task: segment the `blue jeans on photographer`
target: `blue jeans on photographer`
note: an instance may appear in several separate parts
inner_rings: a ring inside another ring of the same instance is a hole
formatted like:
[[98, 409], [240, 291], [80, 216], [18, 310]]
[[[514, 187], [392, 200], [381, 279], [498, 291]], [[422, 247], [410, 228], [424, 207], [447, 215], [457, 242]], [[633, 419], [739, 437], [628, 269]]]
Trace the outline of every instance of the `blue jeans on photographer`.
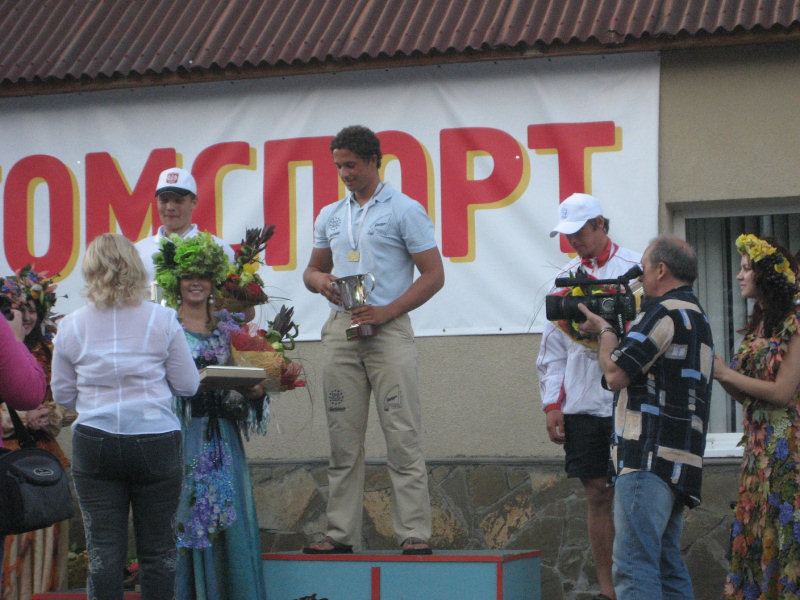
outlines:
[[123, 573], [127, 559], [129, 510], [132, 510], [137, 555], [140, 571], [142, 600], [174, 598], [177, 557], [174, 524], [182, 483], [182, 444], [180, 430], [156, 434], [120, 435], [79, 424], [74, 430], [72, 470], [85, 530], [88, 554], [87, 595], [89, 599], [103, 600], [123, 598]]
[[618, 600], [692, 600], [694, 596], [690, 576], [680, 552], [680, 543], [683, 526], [683, 513], [685, 505], [665, 481], [653, 473], [640, 471], [622, 475], [616, 478], [614, 508], [615, 537], [613, 548], [613, 581]]

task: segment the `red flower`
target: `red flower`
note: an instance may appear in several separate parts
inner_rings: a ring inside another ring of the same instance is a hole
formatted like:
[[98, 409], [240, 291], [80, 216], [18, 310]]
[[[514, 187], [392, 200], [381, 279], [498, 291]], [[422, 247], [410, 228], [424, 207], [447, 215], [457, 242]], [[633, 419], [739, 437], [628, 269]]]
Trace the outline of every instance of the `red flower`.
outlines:
[[295, 362], [285, 361], [281, 366], [281, 389], [285, 391], [293, 389], [297, 387], [304, 387], [307, 382], [299, 378], [302, 372], [302, 365]]
[[231, 345], [239, 351], [274, 351], [268, 340], [262, 335], [251, 335], [247, 328], [242, 328], [231, 335]]

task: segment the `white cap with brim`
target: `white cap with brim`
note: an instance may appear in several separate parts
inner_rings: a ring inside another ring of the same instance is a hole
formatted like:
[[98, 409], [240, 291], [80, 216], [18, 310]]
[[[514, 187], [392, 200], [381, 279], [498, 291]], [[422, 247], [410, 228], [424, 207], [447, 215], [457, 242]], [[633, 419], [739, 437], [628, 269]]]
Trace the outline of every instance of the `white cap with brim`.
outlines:
[[197, 194], [197, 188], [195, 180], [189, 172], [183, 169], [177, 168], [171, 168], [161, 172], [158, 181], [156, 191], [156, 196], [163, 192], [175, 192], [184, 195], [188, 193], [195, 195]]
[[602, 215], [602, 211], [599, 201], [594, 197], [588, 194], [580, 193], [575, 193], [565, 199], [559, 206], [559, 221], [550, 233], [550, 237], [553, 237], [560, 233], [568, 235], [575, 233], [581, 229], [585, 224], [589, 220]]

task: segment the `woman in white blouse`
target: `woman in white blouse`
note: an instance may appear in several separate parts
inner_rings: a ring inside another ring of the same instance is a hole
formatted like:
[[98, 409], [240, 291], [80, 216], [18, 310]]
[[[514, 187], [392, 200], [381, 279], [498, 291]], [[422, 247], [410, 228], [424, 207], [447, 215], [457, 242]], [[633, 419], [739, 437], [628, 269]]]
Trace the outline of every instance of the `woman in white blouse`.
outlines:
[[146, 301], [147, 273], [132, 243], [119, 234], [101, 234], [88, 246], [82, 266], [88, 304], [62, 319], [54, 344], [51, 385], [55, 401], [79, 412], [73, 427], [72, 472], [84, 523], [89, 561], [87, 586], [88, 598], [122, 598], [129, 510], [132, 510], [143, 599], [173, 598], [175, 586], [176, 546], [173, 525], [182, 484], [182, 452], [180, 424], [172, 409], [172, 395], [191, 396], [196, 392], [200, 381], [183, 332], [174, 310]]

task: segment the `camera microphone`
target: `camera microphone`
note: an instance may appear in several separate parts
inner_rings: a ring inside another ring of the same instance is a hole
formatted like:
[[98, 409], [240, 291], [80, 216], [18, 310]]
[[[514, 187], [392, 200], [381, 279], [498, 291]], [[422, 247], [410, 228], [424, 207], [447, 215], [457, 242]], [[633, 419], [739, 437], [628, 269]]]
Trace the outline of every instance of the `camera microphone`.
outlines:
[[[597, 283], [601, 280], [596, 280], [571, 276], [554, 279], [554, 286], [558, 288]], [[603, 280], [602, 281], [607, 283], [624, 282], [626, 283], [641, 276], [643, 272], [639, 265], [635, 265], [622, 275], [613, 280]]]

